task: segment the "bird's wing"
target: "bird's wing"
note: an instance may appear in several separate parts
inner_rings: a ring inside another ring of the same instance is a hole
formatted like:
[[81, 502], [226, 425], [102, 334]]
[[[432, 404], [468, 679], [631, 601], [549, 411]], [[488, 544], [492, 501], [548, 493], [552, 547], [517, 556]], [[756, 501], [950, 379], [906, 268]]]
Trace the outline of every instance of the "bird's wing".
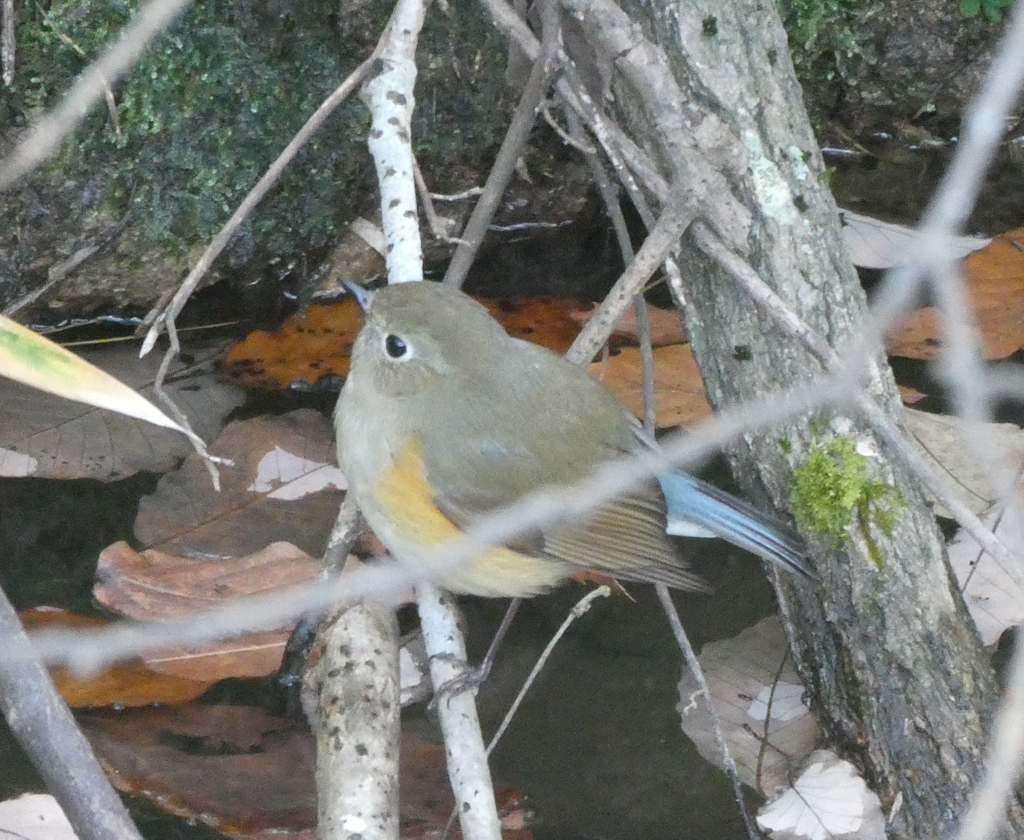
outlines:
[[678, 553], [666, 536], [666, 511], [664, 499], [654, 486], [621, 496], [591, 514], [585, 521], [564, 529], [549, 529], [544, 535], [544, 553], [582, 569], [602, 573], [621, 580], [664, 584], [687, 591], [711, 592], [711, 588]]

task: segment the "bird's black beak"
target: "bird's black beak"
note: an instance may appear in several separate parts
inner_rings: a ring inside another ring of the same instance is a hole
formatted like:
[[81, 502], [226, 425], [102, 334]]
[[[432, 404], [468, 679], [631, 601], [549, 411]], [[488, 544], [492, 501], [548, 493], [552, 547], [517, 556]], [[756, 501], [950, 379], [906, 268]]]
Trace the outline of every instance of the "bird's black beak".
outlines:
[[373, 297], [373, 293], [365, 288], [347, 280], [341, 280], [342, 285], [350, 292], [364, 313], [368, 313]]

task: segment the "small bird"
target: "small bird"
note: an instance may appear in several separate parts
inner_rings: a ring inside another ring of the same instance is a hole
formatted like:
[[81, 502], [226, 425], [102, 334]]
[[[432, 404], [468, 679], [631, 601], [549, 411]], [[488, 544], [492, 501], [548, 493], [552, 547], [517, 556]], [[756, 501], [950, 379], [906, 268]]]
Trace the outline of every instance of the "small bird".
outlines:
[[[358, 506], [373, 530], [398, 562], [420, 569], [437, 560], [435, 551], [479, 518], [543, 487], [573, 485], [610, 459], [646, 450], [637, 422], [616, 397], [586, 371], [542, 347], [509, 336], [483, 306], [460, 291], [432, 282], [394, 284], [372, 294], [358, 290], [367, 319], [353, 346], [351, 368], [335, 412], [339, 460]], [[579, 570], [596, 572], [627, 581], [658, 582], [687, 591], [708, 591], [707, 584], [678, 553], [666, 533], [721, 537], [797, 574], [813, 576], [801, 539], [791, 528], [733, 496], [683, 472], [668, 469], [647, 484], [606, 503], [582, 521], [543, 529], [439, 573], [434, 582], [454, 593], [496, 597], [531, 597], [549, 590]]]

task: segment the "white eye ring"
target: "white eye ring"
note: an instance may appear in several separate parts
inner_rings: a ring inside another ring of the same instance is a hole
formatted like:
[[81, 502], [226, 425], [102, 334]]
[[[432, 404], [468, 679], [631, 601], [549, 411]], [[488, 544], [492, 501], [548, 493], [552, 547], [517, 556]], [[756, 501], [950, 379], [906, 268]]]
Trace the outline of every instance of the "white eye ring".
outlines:
[[383, 345], [384, 351], [387, 357], [393, 360], [398, 361], [411, 357], [412, 353], [411, 349], [407, 343], [399, 336], [392, 333], [388, 333], [383, 338]]

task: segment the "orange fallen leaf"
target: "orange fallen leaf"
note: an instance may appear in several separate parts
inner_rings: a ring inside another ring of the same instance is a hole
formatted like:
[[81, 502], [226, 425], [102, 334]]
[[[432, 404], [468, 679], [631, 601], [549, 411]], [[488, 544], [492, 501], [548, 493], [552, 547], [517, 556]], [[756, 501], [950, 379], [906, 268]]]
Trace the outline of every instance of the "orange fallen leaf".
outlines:
[[225, 356], [221, 366], [223, 376], [239, 385], [252, 388], [286, 388], [299, 381], [314, 384], [327, 375], [342, 377], [348, 374], [352, 344], [362, 324], [362, 312], [353, 297], [347, 297], [334, 304], [312, 304], [302, 313], [292, 316], [277, 331], [256, 330], [234, 345]]
[[[304, 312], [292, 316], [276, 331], [256, 330], [234, 345], [226, 354], [221, 365], [222, 376], [243, 387], [285, 389], [300, 381], [314, 385], [326, 376], [344, 378], [348, 374], [352, 344], [363, 322], [362, 313], [352, 296], [334, 303], [310, 305]], [[552, 297], [537, 297], [523, 300], [499, 299], [479, 299], [512, 336], [540, 344], [563, 354], [571, 345], [580, 327], [573, 313], [579, 311], [579, 301]]]
[[[654, 349], [654, 369], [657, 425], [661, 428], [690, 424], [709, 416], [712, 412], [705, 395], [702, 381], [689, 344], [679, 344]], [[619, 397], [634, 414], [641, 417], [643, 409], [642, 368], [639, 349], [628, 347], [606, 361], [595, 362], [590, 367], [591, 372]]]
[[[320, 563], [288, 543], [275, 543], [251, 556], [210, 561], [179, 557], [154, 550], [138, 552], [122, 541], [105, 548], [99, 559], [94, 597], [110, 609], [133, 619], [153, 621], [207, 609], [230, 598], [253, 594], [313, 580], [320, 572]], [[250, 633], [197, 648], [167, 648], [145, 658], [151, 670], [195, 680], [214, 681], [231, 677], [261, 677], [278, 670], [291, 625], [274, 631]]]
[[[1005, 358], [1024, 347], [1024, 228], [996, 236], [990, 245], [967, 258], [963, 267], [978, 329], [986, 358], [992, 360]], [[932, 306], [912, 313], [891, 332], [888, 347], [889, 355], [918, 359], [931, 359], [937, 354], [944, 339], [945, 328], [939, 311]]]
[[560, 354], [568, 350], [579, 331], [579, 324], [573, 313], [579, 312], [579, 302], [575, 300], [544, 296], [519, 300], [479, 298], [481, 302], [512, 336], [544, 346]]
[[[654, 347], [659, 347], [687, 342], [688, 338], [678, 312], [674, 310], [667, 310], [648, 306], [648, 313], [651, 326], [651, 342]], [[631, 306], [616, 325], [611, 336], [612, 341], [637, 343], [639, 338], [635, 309]], [[573, 318], [581, 325], [589, 319], [596, 309], [596, 305], [586, 310], [581, 309], [571, 314]]]
[[[125, 707], [147, 706], [158, 703], [167, 704], [185, 703], [201, 695], [213, 684], [214, 680], [165, 674], [143, 661], [133, 660], [116, 664], [87, 679], [78, 678], [62, 668], [51, 669], [51, 676], [58, 690], [69, 706], [76, 708], [112, 706], [119, 705]], [[49, 608], [37, 608], [21, 614], [20, 618], [27, 629], [96, 628], [110, 623], [102, 619]]]

